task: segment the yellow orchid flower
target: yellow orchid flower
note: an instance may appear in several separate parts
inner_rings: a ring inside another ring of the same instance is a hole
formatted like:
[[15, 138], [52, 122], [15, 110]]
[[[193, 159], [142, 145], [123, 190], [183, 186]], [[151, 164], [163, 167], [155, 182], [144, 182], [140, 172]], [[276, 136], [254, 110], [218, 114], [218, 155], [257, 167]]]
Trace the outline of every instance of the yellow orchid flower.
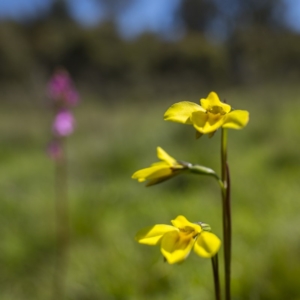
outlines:
[[149, 167], [139, 170], [135, 172], [132, 176], [133, 179], [137, 179], [139, 182], [143, 182], [149, 180], [147, 186], [153, 185], [159, 183], [168, 179], [180, 173], [186, 167], [178, 162], [172, 157], [165, 152], [161, 147], [157, 147], [157, 156], [162, 161], [154, 163]]
[[241, 129], [246, 126], [249, 120], [249, 115], [248, 111], [242, 110], [232, 110], [231, 106], [225, 103], [221, 102], [218, 96], [215, 92], [211, 92], [207, 98], [200, 99], [200, 105], [191, 102], [185, 101], [173, 104], [164, 114], [164, 120], [187, 124], [192, 124], [199, 134], [208, 134], [212, 135], [219, 127], [235, 129]]
[[142, 229], [137, 233], [135, 238], [139, 243], [149, 245], [160, 245], [161, 251], [163, 255], [169, 264], [180, 263], [186, 259], [193, 247], [195, 253], [200, 256], [206, 258], [211, 258], [217, 253], [220, 247], [221, 243], [220, 239], [215, 235], [205, 229], [210, 226], [206, 224], [189, 222], [184, 216], [180, 215], [176, 217], [176, 219], [171, 221], [173, 226], [169, 225], [159, 224]]

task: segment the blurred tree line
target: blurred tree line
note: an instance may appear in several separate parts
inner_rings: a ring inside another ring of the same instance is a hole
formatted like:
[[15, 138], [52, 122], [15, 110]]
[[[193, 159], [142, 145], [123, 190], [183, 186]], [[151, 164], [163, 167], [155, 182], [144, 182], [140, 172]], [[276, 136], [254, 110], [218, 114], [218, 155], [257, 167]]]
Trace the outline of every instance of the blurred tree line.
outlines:
[[[25, 23], [19, 23], [7, 21], [0, 23], [0, 84], [27, 82], [41, 76], [47, 77], [56, 66], [65, 66], [76, 79], [91, 87], [116, 88], [121, 85], [130, 87], [140, 82], [178, 82], [191, 81], [209, 84], [240, 84], [275, 78], [284, 80], [298, 76], [300, 72], [300, 38], [298, 34], [289, 30], [281, 19], [285, 9], [283, 0], [229, 0], [225, 3], [221, 0], [182, 0], [175, 17], [186, 33], [179, 39], [168, 40], [148, 32], [132, 40], [124, 40], [119, 36], [114, 21], [118, 13], [134, 0], [100, 0], [107, 6], [110, 17], [107, 21], [91, 28], [83, 27], [70, 18], [65, 3], [57, 0], [48, 14]], [[213, 37], [221, 33], [222, 38]]]

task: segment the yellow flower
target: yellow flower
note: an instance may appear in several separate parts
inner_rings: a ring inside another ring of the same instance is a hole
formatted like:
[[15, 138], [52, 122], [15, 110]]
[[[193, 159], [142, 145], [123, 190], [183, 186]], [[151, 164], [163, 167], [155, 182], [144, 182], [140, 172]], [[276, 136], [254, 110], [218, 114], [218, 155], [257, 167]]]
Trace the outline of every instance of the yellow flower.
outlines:
[[132, 176], [133, 179], [137, 179], [139, 182], [143, 182], [149, 180], [147, 186], [153, 185], [157, 183], [164, 181], [180, 173], [186, 167], [178, 162], [172, 157], [165, 152], [161, 147], [157, 147], [157, 156], [162, 161], [154, 163], [149, 167], [140, 170], [135, 172]]
[[215, 92], [211, 92], [206, 99], [202, 98], [200, 101], [201, 106], [195, 103], [185, 101], [173, 104], [166, 112], [164, 115], [164, 119], [170, 121], [193, 125], [196, 130], [200, 133], [200, 137], [203, 134], [213, 134], [217, 129], [221, 127], [225, 128], [240, 129], [246, 126], [249, 120], [249, 115], [248, 111], [242, 110], [232, 110], [231, 106], [225, 103], [221, 102], [218, 96]]
[[173, 226], [170, 225], [158, 224], [151, 227], [144, 228], [137, 233], [135, 238], [139, 243], [149, 245], [160, 245], [162, 254], [169, 264], [179, 263], [186, 259], [193, 247], [195, 253], [201, 257], [210, 258], [214, 256], [219, 250], [221, 243], [219, 238], [211, 232], [204, 230], [209, 225], [200, 223], [191, 223], [183, 216], [179, 215], [176, 219], [171, 221]]

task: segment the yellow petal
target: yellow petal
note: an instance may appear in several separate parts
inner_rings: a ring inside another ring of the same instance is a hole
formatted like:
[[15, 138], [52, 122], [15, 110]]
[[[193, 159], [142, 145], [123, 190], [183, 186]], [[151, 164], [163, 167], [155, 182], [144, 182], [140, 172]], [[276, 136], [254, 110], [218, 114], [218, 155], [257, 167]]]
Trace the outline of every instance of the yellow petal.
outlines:
[[166, 176], [157, 178], [155, 178], [149, 181], [146, 185], [147, 187], [161, 183], [170, 179], [174, 177], [180, 173], [180, 171], [176, 170], [174, 171], [173, 171], [171, 175]]
[[163, 161], [164, 161], [171, 166], [175, 165], [177, 162], [174, 158], [167, 154], [161, 147], [157, 147], [157, 154], [158, 158], [162, 160]]
[[151, 167], [155, 167], [153, 166], [158, 167], [158, 166], [165, 167], [170, 167], [169, 164], [164, 161], [158, 161], [160, 162], [156, 162], [152, 164], [151, 163]]
[[225, 121], [222, 127], [226, 128], [237, 129], [241, 129], [246, 126], [249, 120], [249, 112], [244, 110], [235, 110], [226, 115]]
[[144, 228], [137, 232], [136, 236], [135, 237], [136, 241], [142, 244], [153, 245], [157, 245], [162, 237], [162, 236], [168, 232], [174, 231], [178, 231], [179, 230], [174, 227], [170, 225], [158, 224], [156, 225]]
[[212, 108], [213, 107], [218, 107], [216, 106], [222, 107], [222, 108], [225, 113], [229, 113], [231, 109], [231, 106], [220, 101], [219, 97], [218, 96], [215, 92], [211, 92], [206, 99], [204, 98], [203, 97], [200, 101], [202, 107], [206, 110], [208, 110]]
[[196, 232], [197, 233], [201, 232], [202, 229], [201, 229], [200, 225], [193, 223], [189, 222], [184, 216], [180, 215], [170, 222], [174, 225], [172, 226], [174, 226], [180, 229], [186, 230], [190, 229], [190, 231], [194, 231], [194, 236]]
[[193, 246], [195, 241], [193, 238], [192, 234], [187, 234], [182, 232], [176, 231], [172, 231], [167, 233], [162, 237], [161, 244], [161, 251], [163, 255], [170, 264], [172, 264], [180, 262], [184, 260], [189, 254]]
[[200, 111], [205, 111], [201, 106], [195, 103], [186, 101], [181, 102], [173, 104], [165, 113], [164, 116], [164, 120], [176, 122], [186, 124], [192, 124], [190, 120], [190, 117], [193, 112]]
[[200, 132], [200, 133], [204, 133], [202, 131], [202, 129], [205, 125], [208, 119], [208, 114], [204, 112], [194, 112], [191, 117], [191, 121], [196, 130]]
[[146, 168], [136, 171], [132, 176], [133, 179], [137, 179], [140, 182], [142, 182], [148, 179], [150, 179], [167, 176], [172, 174], [172, 170], [171, 170], [169, 165], [165, 163], [163, 164], [155, 165], [148, 168]]
[[211, 133], [215, 131], [220, 127], [222, 126], [225, 120], [225, 115], [218, 114], [216, 115], [209, 113], [198, 112], [194, 112], [192, 115], [191, 120], [193, 123], [194, 128], [198, 131], [203, 134], [206, 134]]
[[194, 246], [194, 250], [199, 256], [207, 258], [213, 257], [218, 251], [220, 247], [221, 243], [220, 239], [217, 236], [210, 232], [204, 231], [202, 231], [198, 237], [196, 242]]

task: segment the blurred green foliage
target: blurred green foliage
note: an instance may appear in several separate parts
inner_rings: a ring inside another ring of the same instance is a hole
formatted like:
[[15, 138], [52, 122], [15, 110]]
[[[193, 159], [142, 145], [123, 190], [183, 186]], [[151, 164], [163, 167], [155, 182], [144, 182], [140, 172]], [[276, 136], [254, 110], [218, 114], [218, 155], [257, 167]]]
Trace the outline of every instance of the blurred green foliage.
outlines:
[[[279, 15], [274, 21], [274, 10], [282, 1], [265, 1], [260, 6], [253, 0], [246, 0], [247, 4], [241, 6], [239, 15], [234, 19], [227, 15], [218, 11], [218, 5], [204, 1], [184, 0], [182, 4], [182, 9], [177, 13], [185, 26], [185, 33], [178, 40], [168, 40], [147, 32], [132, 40], [125, 40], [120, 37], [113, 18], [94, 27], [84, 28], [71, 19], [63, 8], [57, 9], [39, 19], [24, 23], [0, 22], [0, 86], [12, 82], [34, 86], [36, 81], [45, 81], [57, 66], [65, 66], [76, 79], [88, 88], [100, 92], [103, 97], [113, 99], [117, 90], [120, 94], [133, 90], [139, 85], [151, 85], [160, 90], [169, 91], [179, 83], [187, 89], [192, 85], [200, 84], [226, 86], [234, 84], [243, 84], [256, 83], [266, 79], [288, 80], [299, 77], [300, 63], [299, 57], [300, 49], [299, 34], [291, 32], [283, 25]], [[228, 30], [227, 37], [219, 40], [208, 32], [214, 18], [224, 23], [224, 28]], [[207, 16], [198, 25], [197, 21], [203, 14]], [[234, 5], [235, 0], [230, 0]]]
[[[156, 161], [156, 147], [160, 146], [178, 159], [206, 165], [219, 171], [219, 131], [211, 140], [205, 136], [197, 141], [192, 127], [163, 121], [163, 112], [175, 101], [184, 99], [196, 102], [210, 91], [202, 86], [202, 90], [187, 97], [184, 91], [179, 96], [163, 99], [157, 94], [155, 104], [147, 93], [141, 93], [139, 101], [130, 101], [125, 94], [116, 100], [118, 105], [108, 104], [101, 98], [94, 101], [92, 95], [83, 93], [84, 100], [76, 110], [77, 130], [68, 140], [69, 168], [69, 196], [71, 239], [66, 288], [67, 299], [208, 299], [213, 299], [211, 263], [192, 254], [183, 264], [172, 266], [164, 263], [158, 248], [139, 245], [134, 240], [135, 232], [145, 226], [160, 223], [167, 223], [179, 214], [183, 214], [192, 221], [203, 221], [210, 224], [214, 232], [221, 236], [221, 212], [219, 187], [212, 179], [193, 175], [180, 176], [160, 185], [149, 188], [130, 179], [133, 172]], [[298, 85], [262, 84], [252, 88], [221, 89], [217, 91], [222, 99], [226, 98], [233, 107], [250, 110], [250, 123], [243, 131], [229, 131], [229, 157], [232, 181], [233, 236], [233, 299], [265, 300], [300, 299], [298, 280], [300, 273], [299, 210], [299, 156], [298, 111], [300, 107]], [[0, 238], [0, 287], [2, 300], [49, 299], [51, 295], [55, 256], [54, 163], [45, 155], [45, 149], [50, 137], [51, 114], [46, 107], [36, 104], [40, 99], [22, 102], [20, 98], [17, 108], [14, 102], [2, 104], [0, 123], [0, 208], [1, 214]]]
[[[228, 39], [222, 42], [213, 40], [191, 23], [189, 31], [179, 40], [167, 41], [147, 32], [135, 40], [125, 41], [119, 37], [113, 22], [107, 22], [93, 28], [83, 28], [64, 15], [55, 13], [38, 20], [20, 24], [5, 22], [0, 23], [0, 145], [0, 280], [1, 300], [49, 299], [52, 293], [55, 253], [54, 165], [45, 153], [51, 134], [51, 113], [45, 99], [45, 85], [54, 68], [60, 65], [66, 67], [74, 78], [83, 100], [75, 112], [78, 130], [68, 140], [70, 227], [72, 232], [66, 289], [67, 299], [89, 300], [98, 299], [172, 299], [212, 299], [213, 291], [210, 261], [191, 255], [183, 265], [171, 266], [164, 263], [158, 248], [145, 247], [134, 242], [135, 232], [145, 226], [168, 222], [179, 214], [184, 214], [190, 220], [208, 222], [217, 235], [222, 236], [220, 198], [217, 184], [212, 179], [194, 176], [180, 176], [158, 186], [147, 188], [130, 179], [133, 172], [156, 161], [156, 147], [160, 146], [176, 158], [200, 164], [219, 170], [219, 132], [211, 140], [206, 137], [196, 140], [192, 127], [163, 122], [163, 113], [174, 102], [187, 100], [196, 102], [213, 90], [234, 107], [250, 111], [250, 123], [243, 131], [229, 131], [229, 161], [231, 166], [233, 206], [233, 300], [300, 300], [298, 279], [300, 275], [299, 167], [300, 159], [299, 153], [298, 112], [300, 108], [298, 81], [300, 69], [300, 36], [282, 27], [270, 26], [264, 8], [251, 15], [241, 15], [238, 21], [247, 20], [247, 26], [237, 26]], [[272, 1], [251, 1], [245, 3], [269, 5]], [[198, 1], [186, 0], [185, 5]]]

